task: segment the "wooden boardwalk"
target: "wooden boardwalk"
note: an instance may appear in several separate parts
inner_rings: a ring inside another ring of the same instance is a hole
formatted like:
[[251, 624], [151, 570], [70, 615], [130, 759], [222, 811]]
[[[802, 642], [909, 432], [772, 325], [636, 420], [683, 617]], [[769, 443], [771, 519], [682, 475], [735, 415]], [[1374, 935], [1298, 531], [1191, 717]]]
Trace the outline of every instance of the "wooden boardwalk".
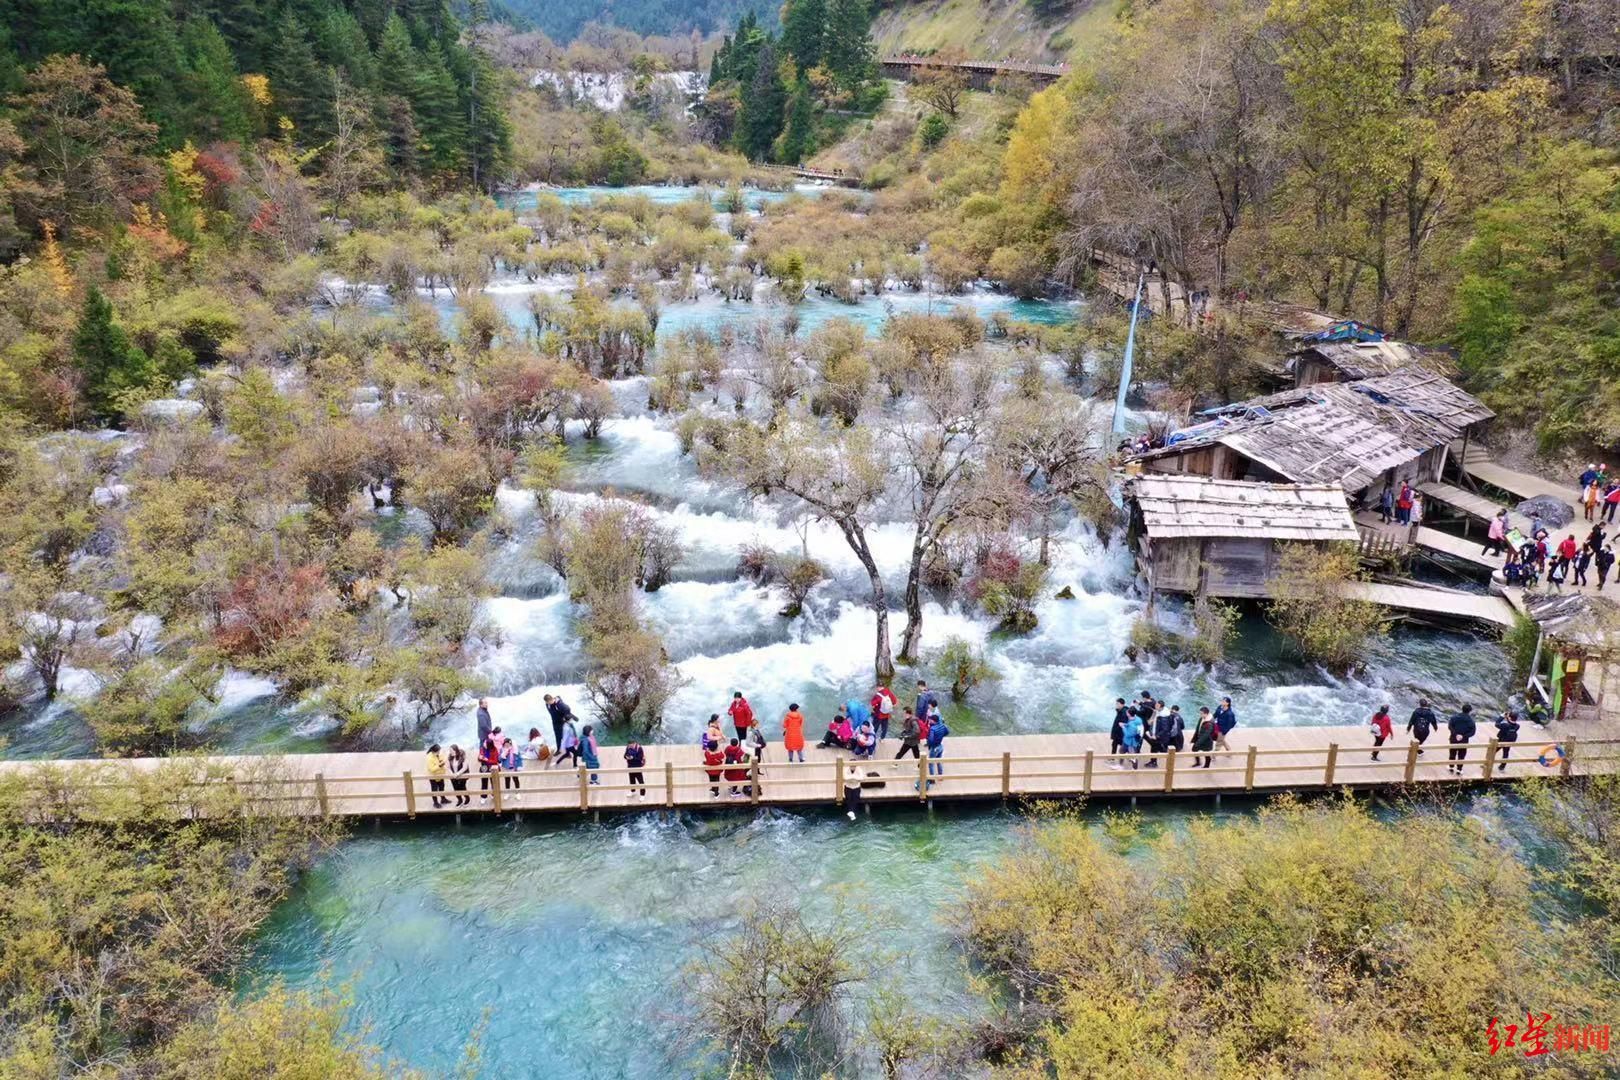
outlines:
[[1482, 554], [1483, 544], [1421, 525], [1414, 527], [1382, 522], [1377, 513], [1364, 511], [1356, 515], [1357, 526], [1388, 538], [1400, 548], [1419, 547], [1486, 571], [1495, 571], [1501, 567], [1505, 557]]
[[1501, 597], [1407, 584], [1383, 582], [1352, 582], [1346, 587], [1349, 595], [1392, 608], [1451, 619], [1478, 622], [1507, 628], [1515, 624], [1515, 613], [1511, 604]]
[[1522, 500], [1542, 496], [1555, 498], [1575, 507], [1579, 496], [1573, 481], [1566, 485], [1560, 485], [1541, 477], [1509, 468], [1495, 462], [1482, 447], [1469, 446], [1464, 454], [1460, 444], [1452, 444], [1452, 454], [1460, 469], [1476, 479]]
[[[1438, 481], [1430, 481], [1418, 484], [1418, 490], [1428, 499], [1432, 499], [1462, 512], [1472, 518], [1488, 523], [1503, 507], [1494, 501], [1451, 484]], [[1509, 524], [1529, 536], [1530, 520], [1515, 511], [1509, 510]]]
[[[1160, 756], [1150, 768], [1150, 754], [1110, 755], [1105, 734], [1091, 733], [949, 738], [933, 786], [926, 786], [928, 759], [894, 758], [899, 742], [885, 739], [875, 760], [856, 762], [863, 785], [862, 800], [875, 804], [1059, 797], [1129, 798], [1440, 785], [1469, 781], [1481, 783], [1612, 770], [1620, 760], [1620, 739], [1600, 738], [1607, 730], [1586, 724], [1578, 741], [1572, 727], [1555, 725], [1544, 732], [1527, 723], [1503, 770], [1486, 767], [1486, 757], [1500, 749], [1483, 714], [1478, 739], [1467, 745], [1463, 774], [1448, 771], [1444, 728], [1431, 737], [1423, 753], [1399, 730], [1374, 763], [1366, 726], [1238, 728], [1230, 736], [1231, 751], [1215, 751], [1213, 768], [1197, 768], [1190, 750]], [[582, 769], [527, 769], [518, 774], [469, 777], [466, 806], [455, 806], [451, 789], [445, 805], [435, 807], [421, 752], [369, 753], [99, 761], [13, 762], [0, 764], [0, 781], [37, 787], [41, 818], [73, 817], [75, 793], [96, 785], [132, 787], [132, 772], [154, 774], [172, 788], [181, 814], [211, 785], [233, 784], [279, 812], [370, 818], [689, 809], [841, 803], [848, 756], [811, 748], [804, 763], [788, 764], [778, 741], [768, 748], [762, 765], [712, 783], [694, 745], [647, 745], [646, 797], [630, 787], [619, 747], [603, 747], [599, 785]], [[1536, 759], [1556, 738], [1565, 755], [1545, 765]]]

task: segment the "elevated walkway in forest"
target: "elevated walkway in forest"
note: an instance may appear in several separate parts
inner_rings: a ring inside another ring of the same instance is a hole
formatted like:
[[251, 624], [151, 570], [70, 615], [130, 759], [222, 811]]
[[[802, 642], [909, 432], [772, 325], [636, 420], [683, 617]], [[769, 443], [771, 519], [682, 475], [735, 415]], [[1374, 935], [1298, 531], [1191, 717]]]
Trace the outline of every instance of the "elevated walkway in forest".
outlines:
[[1579, 493], [1573, 480], [1568, 485], [1561, 485], [1536, 475], [1509, 468], [1494, 461], [1486, 450], [1476, 445], [1464, 446], [1460, 443], [1453, 443], [1450, 449], [1452, 459], [1461, 471], [1474, 479], [1522, 500], [1543, 496], [1552, 497], [1576, 508]]

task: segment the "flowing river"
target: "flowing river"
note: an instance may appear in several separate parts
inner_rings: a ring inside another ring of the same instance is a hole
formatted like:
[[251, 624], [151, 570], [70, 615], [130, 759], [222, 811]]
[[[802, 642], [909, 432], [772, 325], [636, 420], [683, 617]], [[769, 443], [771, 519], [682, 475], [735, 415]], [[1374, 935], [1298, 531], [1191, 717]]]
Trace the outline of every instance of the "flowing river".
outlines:
[[[939, 1009], [954, 1015], [971, 1008], [947, 931], [963, 872], [1012, 843], [1020, 818], [1009, 810], [884, 808], [855, 826], [827, 813], [653, 815], [598, 824], [531, 820], [505, 825], [393, 827], [355, 837], [316, 869], [266, 933], [257, 970], [303, 984], [329, 975], [355, 984], [358, 1023], [391, 1055], [430, 1074], [445, 1075], [480, 1025], [486, 1072], [572, 1076], [649, 1076], [682, 1073], [669, 1054], [682, 1025], [672, 987], [699, 946], [722, 946], [740, 903], [786, 887], [819, 918], [839, 911], [873, 930], [889, 973], [940, 997]], [[1244, 616], [1237, 644], [1213, 671], [1126, 659], [1125, 648], [1143, 605], [1123, 541], [1071, 521], [1054, 545], [1051, 593], [1068, 586], [1074, 599], [1045, 599], [1033, 633], [1009, 636], [957, 602], [929, 602], [923, 614], [928, 645], [955, 634], [982, 645], [1000, 677], [944, 710], [955, 734], [1107, 730], [1114, 698], [1145, 688], [1191, 712], [1230, 693], [1242, 725], [1355, 723], [1387, 700], [1399, 713], [1421, 693], [1446, 709], [1467, 700], [1486, 708], [1500, 701], [1510, 669], [1499, 645], [1470, 635], [1398, 627], [1357, 675], [1339, 678], [1291, 659], [1259, 615]], [[871, 693], [872, 635], [865, 575], [835, 528], [804, 522], [803, 543], [830, 571], [798, 618], [782, 618], [780, 597], [736, 578], [739, 546], [800, 547], [795, 520], [700, 477], [666, 419], [647, 414], [645, 378], [614, 383], [621, 411], [592, 443], [572, 431], [564, 513], [615, 493], [636, 497], [678, 532], [686, 550], [672, 583], [640, 600], [685, 681], [668, 708], [663, 739], [689, 741], [738, 688], [747, 692], [771, 736], [786, 705], [799, 701], [816, 729], [842, 699]], [[496, 722], [519, 733], [543, 724], [542, 693], [558, 693], [586, 713], [574, 611], [554, 572], [533, 554], [538, 524], [531, 495], [503, 487], [485, 611], [489, 638], [478, 664]], [[287, 705], [265, 679], [230, 673], [204, 726], [215, 745], [230, 750], [323, 749], [332, 734], [326, 722]], [[891, 310], [941, 310], [958, 303], [1031, 321], [1068, 322], [1077, 307], [978, 290], [960, 298], [889, 292], [851, 305], [817, 297], [798, 305], [802, 328], [839, 315], [876, 328]], [[9, 726], [6, 756], [85, 755], [92, 745], [73, 691], [92, 687], [87, 675], [69, 670], [64, 698]], [[781, 317], [782, 308], [706, 299], [665, 307], [659, 333]], [[893, 596], [901, 595], [911, 528], [891, 520], [872, 527], [870, 541]], [[534, 284], [504, 280], [488, 289], [521, 330]], [[417, 514], [385, 509], [377, 525], [386, 537], [425, 528]], [[471, 709], [443, 722], [436, 737], [471, 744]], [[1189, 811], [1170, 804], [1146, 811], [1170, 825]], [[891, 631], [898, 642], [904, 615], [891, 612]], [[916, 673], [903, 671], [895, 688], [903, 694]]]

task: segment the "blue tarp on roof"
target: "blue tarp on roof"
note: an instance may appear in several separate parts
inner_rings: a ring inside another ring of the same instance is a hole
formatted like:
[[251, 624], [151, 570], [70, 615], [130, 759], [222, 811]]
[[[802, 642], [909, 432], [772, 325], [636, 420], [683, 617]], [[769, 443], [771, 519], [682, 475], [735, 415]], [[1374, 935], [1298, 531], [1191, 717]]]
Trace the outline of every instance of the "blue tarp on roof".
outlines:
[[1317, 343], [1354, 341], [1359, 342], [1383, 341], [1386, 335], [1380, 330], [1355, 320], [1342, 320], [1321, 331], [1303, 336], [1302, 341]]

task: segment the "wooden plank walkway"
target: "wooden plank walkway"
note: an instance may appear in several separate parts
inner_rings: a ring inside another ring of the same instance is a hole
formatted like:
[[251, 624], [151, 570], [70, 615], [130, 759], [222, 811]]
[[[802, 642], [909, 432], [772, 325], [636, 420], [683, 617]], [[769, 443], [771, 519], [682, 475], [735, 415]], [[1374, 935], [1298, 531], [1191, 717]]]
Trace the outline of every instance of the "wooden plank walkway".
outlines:
[[[1232, 732], [1230, 752], [1215, 751], [1213, 768], [1195, 768], [1191, 752], [1161, 755], [1150, 768], [1150, 754], [1110, 755], [1104, 733], [949, 738], [933, 786], [920, 786], [928, 760], [894, 759], [899, 742], [885, 739], [875, 760], [855, 763], [863, 777], [863, 801], [882, 803], [1087, 796], [1106, 798], [1202, 795], [1483, 782], [1612, 770], [1620, 760], [1620, 739], [1574, 737], [1568, 724], [1542, 731], [1527, 723], [1503, 770], [1486, 768], [1487, 755], [1500, 748], [1482, 735], [1491, 728], [1482, 715], [1480, 738], [1466, 747], [1465, 772], [1459, 776], [1448, 772], [1444, 729], [1432, 737], [1423, 753], [1399, 730], [1374, 763], [1366, 726], [1244, 728]], [[830, 751], [810, 749], [806, 763], [785, 763], [780, 743], [771, 744], [757, 773], [711, 783], [693, 745], [647, 745], [646, 797], [631, 789], [619, 747], [603, 747], [602, 760], [621, 764], [599, 770], [601, 784], [591, 784], [584, 769], [531, 769], [509, 776], [469, 777], [466, 806], [434, 806], [421, 752], [367, 753], [204, 758], [0, 763], [0, 782], [38, 786], [42, 818], [72, 816], [74, 792], [93, 785], [131, 786], [131, 774], [172, 767], [177, 773], [159, 773], [174, 789], [180, 814], [210, 784], [235, 784], [281, 812], [361, 818], [688, 809], [840, 803], [844, 799], [840, 768], [850, 761]], [[1542, 765], [1536, 758], [1556, 737], [1565, 750], [1565, 764]]]
[[[1503, 507], [1494, 501], [1451, 484], [1439, 481], [1428, 481], [1418, 485], [1418, 489], [1426, 498], [1433, 499], [1488, 524]], [[1529, 519], [1515, 511], [1509, 510], [1509, 523], [1528, 536], [1530, 528]]]
[[1389, 538], [1402, 547], [1417, 546], [1488, 571], [1500, 569], [1505, 557], [1482, 554], [1483, 544], [1421, 525], [1414, 528], [1393, 523], [1384, 524], [1376, 512], [1362, 511], [1354, 518], [1359, 526]]
[[1355, 597], [1393, 608], [1508, 627], [1514, 626], [1514, 608], [1501, 597], [1386, 582], [1352, 582], [1347, 587], [1348, 593]]
[[1471, 444], [1463, 455], [1460, 443], [1454, 443], [1452, 447], [1453, 458], [1462, 470], [1482, 482], [1506, 492], [1522, 500], [1540, 496], [1551, 496], [1576, 508], [1579, 494], [1573, 480], [1567, 485], [1560, 485], [1542, 477], [1512, 469], [1495, 462], [1483, 448]]

